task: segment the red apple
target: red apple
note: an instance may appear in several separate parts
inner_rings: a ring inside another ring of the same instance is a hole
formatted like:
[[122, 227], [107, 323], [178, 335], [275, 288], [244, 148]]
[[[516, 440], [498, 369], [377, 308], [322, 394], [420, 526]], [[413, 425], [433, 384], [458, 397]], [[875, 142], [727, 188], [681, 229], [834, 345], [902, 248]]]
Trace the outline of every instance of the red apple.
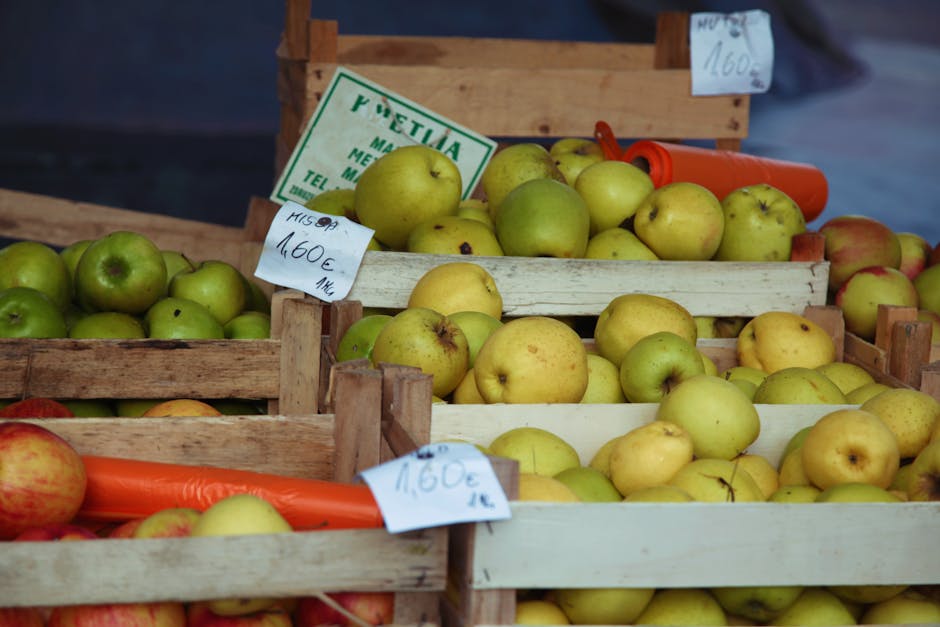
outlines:
[[13, 540], [16, 541], [69, 541], [93, 539], [97, 539], [100, 537], [89, 529], [81, 525], [65, 523], [53, 523], [29, 528], [17, 535]]
[[65, 606], [53, 608], [46, 627], [187, 627], [186, 614], [184, 604], [177, 602], [156, 602], [152, 603], [112, 604]]
[[835, 291], [857, 270], [871, 266], [884, 266], [897, 269], [901, 262], [901, 245], [896, 234], [880, 221], [862, 215], [842, 215], [829, 220], [818, 229], [825, 236], [825, 257], [830, 262], [829, 283], [831, 291]]
[[135, 531], [143, 521], [144, 517], [129, 520], [122, 523], [111, 529], [105, 536], [109, 538], [132, 538]]
[[918, 307], [918, 294], [911, 280], [899, 270], [889, 267], [873, 266], [858, 270], [845, 281], [835, 294], [835, 303], [843, 312], [846, 330], [851, 332], [866, 340], [872, 341], [875, 336], [878, 308], [879, 304], [913, 307]]
[[41, 611], [36, 608], [0, 608], [0, 627], [44, 627], [44, 622]]
[[[338, 592], [327, 595], [348, 612], [368, 623], [374, 625], [391, 624], [394, 618], [394, 592]], [[294, 623], [296, 627], [310, 627], [322, 625], [338, 625], [344, 627], [353, 625], [349, 618], [329, 605], [319, 598], [311, 596], [300, 598], [294, 615]]]
[[208, 603], [203, 602], [191, 603], [188, 609], [188, 620], [187, 627], [293, 627], [290, 612], [283, 608], [277, 606], [251, 614], [236, 616], [223, 616], [213, 613], [209, 607]]
[[906, 232], [898, 232], [896, 235], [899, 241], [901, 248], [901, 261], [898, 269], [906, 275], [909, 279], [913, 279], [916, 275], [926, 267], [928, 259], [932, 249], [928, 241], [921, 236], [914, 233]]
[[192, 508], [168, 508], [160, 510], [144, 518], [133, 531], [131, 538], [151, 538], [188, 537], [194, 524], [198, 521], [201, 515], [200, 511]]
[[0, 418], [36, 418], [59, 417], [74, 417], [74, 413], [63, 404], [55, 400], [46, 398], [27, 398], [10, 404], [0, 410]]
[[80, 456], [68, 442], [50, 430], [29, 422], [11, 421], [0, 423], [0, 540], [12, 538], [29, 528], [54, 523], [69, 523], [77, 513], [83, 501], [87, 482], [84, 465]]

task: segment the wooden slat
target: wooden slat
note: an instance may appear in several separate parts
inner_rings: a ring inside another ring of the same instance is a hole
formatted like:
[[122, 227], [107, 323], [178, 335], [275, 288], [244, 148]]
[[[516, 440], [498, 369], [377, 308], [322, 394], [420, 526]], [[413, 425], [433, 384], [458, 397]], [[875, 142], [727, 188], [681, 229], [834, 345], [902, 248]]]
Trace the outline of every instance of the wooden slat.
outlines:
[[262, 472], [302, 478], [333, 480], [334, 434], [333, 414], [303, 417], [263, 416], [182, 417], [174, 418], [119, 418], [115, 417], [30, 420], [62, 436], [81, 454], [138, 459], [148, 461], [189, 465], [202, 465]]
[[512, 504], [512, 519], [477, 526], [473, 580], [478, 589], [566, 587], [575, 584], [587, 587], [710, 587], [714, 586], [924, 584], [940, 582], [940, 564], [934, 551], [924, 551], [923, 539], [935, 535], [940, 502], [791, 504], [787, 503], [584, 503], [576, 504], [520, 502]]
[[766, 311], [783, 310], [802, 313], [808, 305], [825, 305], [829, 263], [788, 262], [772, 263], [705, 262], [655, 262], [513, 257], [463, 257], [370, 251], [366, 253], [349, 297], [371, 307], [404, 308], [415, 283], [429, 269], [439, 264], [468, 259], [489, 270], [503, 298], [505, 316], [534, 315], [597, 315], [617, 295], [627, 293], [648, 293], [667, 297], [686, 307], [693, 315], [752, 316]]
[[50, 339], [1, 339], [0, 344], [0, 398], [19, 398], [29, 396], [42, 396], [59, 399], [119, 398], [277, 398], [279, 391], [279, 366], [281, 343], [277, 340], [92, 340]]
[[78, 542], [35, 542], [7, 543], [3, 548], [3, 566], [0, 570], [0, 607], [137, 602], [169, 600], [188, 601], [233, 597], [297, 597], [324, 590], [442, 590], [445, 582], [447, 531], [444, 527], [393, 536], [383, 529], [323, 531], [269, 535], [157, 539], [107, 539]]
[[[465, 68], [457, 75], [453, 69], [421, 66], [347, 65], [351, 70], [480, 133], [495, 137], [591, 136], [596, 120], [607, 120], [620, 138], [680, 137], [685, 138], [747, 137], [748, 131], [748, 101], [738, 96], [716, 96], [705, 99], [691, 96], [689, 70], [652, 70], [618, 71], [598, 69], [567, 69]], [[316, 94], [323, 93], [337, 66], [330, 64], [310, 64], [306, 89], [308, 106], [303, 116], [308, 119], [317, 105]], [[571, 94], [577, 94], [578, 107], [570, 107]]]

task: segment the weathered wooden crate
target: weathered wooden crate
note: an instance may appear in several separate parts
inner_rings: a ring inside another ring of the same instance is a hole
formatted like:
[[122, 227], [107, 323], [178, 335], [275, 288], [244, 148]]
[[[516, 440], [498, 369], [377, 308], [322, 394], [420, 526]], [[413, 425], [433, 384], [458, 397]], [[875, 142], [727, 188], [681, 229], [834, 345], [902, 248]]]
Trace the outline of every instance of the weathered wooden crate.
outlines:
[[368, 36], [340, 33], [336, 21], [311, 19], [311, 0], [286, 0], [285, 30], [278, 51], [278, 96], [282, 107], [276, 159], [277, 172], [283, 169], [338, 64], [348, 68], [471, 129], [494, 138], [523, 138], [592, 137], [595, 121], [604, 120], [623, 138], [676, 138], [714, 140], [719, 148], [738, 150], [748, 131], [749, 99], [747, 95], [691, 97], [688, 45], [688, 14], [668, 12], [659, 16], [655, 45], [458, 37]]
[[[42, 419], [36, 421], [65, 437], [80, 453], [182, 464], [214, 466], [350, 483], [359, 471], [379, 463], [383, 453], [380, 425], [383, 409], [390, 405], [416, 416], [429, 411], [430, 403], [413, 405], [397, 394], [422, 385], [430, 396], [430, 377], [410, 375], [402, 383], [397, 369], [358, 371], [334, 379], [332, 413], [318, 412], [317, 401], [321, 330], [321, 305], [287, 289], [275, 295], [272, 340], [214, 340], [0, 340], [0, 397], [47, 396], [58, 398], [251, 398], [268, 400], [268, 415], [179, 418], [92, 418]], [[396, 622], [411, 624], [437, 621], [437, 593], [444, 589], [448, 532], [446, 527], [393, 536], [381, 528], [303, 532], [273, 536], [136, 540], [100, 540], [84, 543], [3, 543], [0, 547], [0, 607], [173, 600], [188, 601], [235, 596], [295, 597], [318, 591], [379, 590], [396, 592]], [[97, 576], [86, 577], [92, 563]]]

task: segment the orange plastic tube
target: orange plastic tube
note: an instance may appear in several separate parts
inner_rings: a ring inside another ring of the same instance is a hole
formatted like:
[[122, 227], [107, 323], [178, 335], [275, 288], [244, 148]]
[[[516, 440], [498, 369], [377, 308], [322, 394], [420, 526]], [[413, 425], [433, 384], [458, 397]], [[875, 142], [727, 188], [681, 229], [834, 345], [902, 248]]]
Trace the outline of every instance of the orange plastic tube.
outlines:
[[741, 187], [761, 183], [767, 183], [786, 193], [800, 208], [807, 223], [812, 221], [824, 210], [828, 197], [828, 183], [821, 170], [809, 164], [765, 158], [732, 151], [719, 150], [647, 140], [633, 142], [623, 153], [619, 159], [646, 169], [657, 188], [672, 182], [686, 181], [697, 183], [711, 190], [720, 200], [730, 192]]
[[346, 484], [321, 480], [303, 479], [247, 471], [201, 466], [192, 466], [95, 456], [83, 456], [87, 477], [86, 496], [78, 517], [94, 520], [123, 521], [146, 516], [165, 508], [188, 507], [203, 511], [222, 498], [236, 493], [250, 493], [268, 500], [285, 518], [295, 530], [374, 528], [384, 526], [381, 513], [370, 489], [364, 484]]

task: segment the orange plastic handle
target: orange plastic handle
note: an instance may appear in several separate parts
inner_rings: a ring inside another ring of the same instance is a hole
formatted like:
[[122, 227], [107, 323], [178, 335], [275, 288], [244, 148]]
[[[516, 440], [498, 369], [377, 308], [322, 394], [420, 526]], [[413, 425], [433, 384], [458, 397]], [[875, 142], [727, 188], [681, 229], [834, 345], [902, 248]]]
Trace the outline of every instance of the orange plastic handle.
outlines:
[[602, 120], [596, 121], [594, 135], [596, 141], [600, 146], [605, 159], [610, 160], [620, 160], [622, 156], [623, 152], [609, 124]]
[[250, 493], [266, 499], [282, 514], [295, 530], [366, 528], [382, 527], [384, 523], [379, 509], [370, 489], [364, 484], [350, 484], [204, 466], [192, 466], [97, 456], [83, 456], [87, 478], [86, 496], [78, 516], [89, 520], [122, 521], [147, 516], [165, 508], [188, 507], [203, 511], [222, 498], [239, 493]]

